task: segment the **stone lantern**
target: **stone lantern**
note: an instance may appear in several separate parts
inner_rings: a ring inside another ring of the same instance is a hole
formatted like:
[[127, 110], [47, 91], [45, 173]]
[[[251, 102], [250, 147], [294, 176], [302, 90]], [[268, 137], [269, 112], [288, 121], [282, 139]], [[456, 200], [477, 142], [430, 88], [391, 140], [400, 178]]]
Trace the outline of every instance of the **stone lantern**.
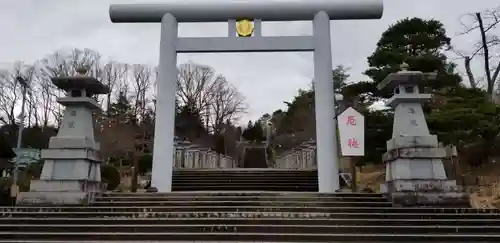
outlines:
[[382, 156], [386, 166], [386, 183], [381, 187], [381, 191], [391, 197], [395, 204], [408, 205], [453, 204], [464, 204], [468, 203], [467, 197], [461, 192], [454, 180], [448, 180], [443, 164], [442, 159], [446, 157], [446, 150], [438, 146], [438, 140], [436, 135], [430, 135], [421, 104], [431, 99], [431, 94], [420, 93], [419, 87], [427, 80], [436, 79], [436, 73], [423, 73], [419, 71], [406, 71], [407, 66], [403, 66], [402, 71], [391, 74], [377, 86], [379, 90], [386, 89], [393, 90], [393, 96], [387, 101], [387, 105], [395, 110], [394, 117], [392, 138], [387, 143], [387, 152]]
[[50, 138], [48, 149], [42, 150], [41, 158], [45, 161], [39, 180], [32, 180], [30, 187], [30, 191], [19, 195], [18, 204], [85, 204], [97, 193], [101, 191], [101, 176], [100, 167], [101, 161], [98, 156], [99, 144], [95, 141], [93, 112], [101, 108], [94, 96], [100, 94], [105, 94], [109, 92], [109, 88], [93, 77], [85, 76], [85, 70], [80, 69], [77, 76], [52, 78], [53, 85], [65, 91], [67, 96], [58, 98], [57, 102], [65, 107], [64, 115], [56, 136]]

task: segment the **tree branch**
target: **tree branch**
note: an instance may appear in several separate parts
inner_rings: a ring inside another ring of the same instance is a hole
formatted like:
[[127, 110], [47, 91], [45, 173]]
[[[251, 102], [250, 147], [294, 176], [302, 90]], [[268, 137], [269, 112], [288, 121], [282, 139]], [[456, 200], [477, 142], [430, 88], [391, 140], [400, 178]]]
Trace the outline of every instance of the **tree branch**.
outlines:
[[471, 87], [475, 89], [477, 88], [477, 84], [475, 80], [475, 78], [472, 72], [470, 64], [471, 60], [471, 57], [467, 56], [465, 56], [464, 59], [464, 63], [466, 72], [470, 83]]
[[487, 90], [488, 94], [492, 95], [494, 88], [494, 83], [492, 82], [492, 78], [490, 69], [489, 60], [489, 50], [487, 42], [485, 29], [483, 23], [482, 17], [480, 12], [476, 13], [476, 17], [478, 22], [481, 35], [482, 46], [484, 53], [484, 65], [487, 82]]

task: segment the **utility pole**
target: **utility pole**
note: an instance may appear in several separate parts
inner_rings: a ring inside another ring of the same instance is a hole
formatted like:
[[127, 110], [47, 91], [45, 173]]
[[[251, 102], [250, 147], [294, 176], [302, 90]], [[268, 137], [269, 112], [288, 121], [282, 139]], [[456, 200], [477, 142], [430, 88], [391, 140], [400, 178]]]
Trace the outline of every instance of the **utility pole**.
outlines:
[[[22, 134], [24, 129], [25, 107], [27, 91], [27, 85], [28, 87], [27, 81], [23, 78], [19, 76], [15, 78], [17, 79], [16, 80], [22, 87], [22, 99], [21, 112], [19, 118], [20, 119], [18, 131], [17, 144], [16, 149], [17, 147], [17, 153], [19, 153], [21, 148], [22, 142]], [[11, 191], [12, 196], [15, 197], [17, 196], [18, 188], [18, 182], [19, 160], [19, 154], [17, 154], [16, 159], [14, 165], [13, 177], [13, 181]]]

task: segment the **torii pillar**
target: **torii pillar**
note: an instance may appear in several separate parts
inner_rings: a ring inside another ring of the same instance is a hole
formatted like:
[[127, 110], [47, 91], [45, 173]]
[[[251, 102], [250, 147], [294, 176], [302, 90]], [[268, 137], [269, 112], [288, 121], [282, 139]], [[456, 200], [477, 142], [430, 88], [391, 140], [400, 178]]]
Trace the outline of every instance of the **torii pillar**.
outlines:
[[[154, 145], [152, 185], [162, 192], [171, 192], [174, 146], [173, 142], [174, 134], [175, 98], [177, 75], [177, 53], [238, 52], [314, 52], [314, 65], [316, 124], [319, 192], [334, 192], [339, 189], [337, 140], [336, 140], [334, 87], [333, 87], [330, 27], [330, 20], [365, 19], [380, 19], [383, 11], [383, 0], [319, 0], [291, 1], [273, 1], [261, 2], [213, 1], [183, 2], [159, 4], [122, 4], [110, 6], [110, 17], [112, 22], [133, 23], [161, 23], [160, 57], [157, 87], [158, 93]], [[313, 20], [313, 36], [278, 36], [268, 37], [262, 36], [261, 27], [262, 21], [308, 21]], [[228, 37], [200, 37], [190, 38], [178, 37], [178, 22], [228, 22]], [[239, 38], [236, 34], [236, 20], [249, 19], [254, 21], [254, 31], [251, 37]]]

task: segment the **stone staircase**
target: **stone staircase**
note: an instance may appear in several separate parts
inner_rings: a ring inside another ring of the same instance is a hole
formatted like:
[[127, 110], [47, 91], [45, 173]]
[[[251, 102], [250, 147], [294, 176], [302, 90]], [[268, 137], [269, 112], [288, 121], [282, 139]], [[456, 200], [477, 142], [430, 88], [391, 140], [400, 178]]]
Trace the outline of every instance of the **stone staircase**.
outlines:
[[[264, 178], [262, 182], [243, 172], [238, 172], [226, 181], [240, 180], [235, 183], [241, 183], [238, 192], [238, 184], [223, 188], [231, 191], [221, 191], [220, 187], [224, 182], [218, 175], [232, 174], [228, 172], [215, 171], [204, 173], [188, 171], [175, 171], [175, 189], [195, 190], [197, 185], [202, 185], [201, 179], [193, 179], [197, 176], [210, 180], [211, 176], [219, 179], [211, 181], [211, 186], [202, 186], [201, 191], [189, 191], [166, 193], [110, 193], [99, 196], [93, 204], [88, 206], [0, 208], [0, 242], [198, 242], [344, 242], [448, 242], [500, 242], [500, 212], [496, 210], [484, 210], [449, 208], [411, 208], [393, 207], [381, 194], [361, 193], [344, 193], [328, 194], [312, 192], [295, 191], [302, 180], [296, 178], [297, 186], [290, 181], [286, 185], [274, 186], [272, 180]], [[283, 176], [293, 172], [260, 171], [264, 173]], [[295, 176], [300, 177], [310, 173], [296, 171]], [[264, 188], [269, 191], [243, 191], [251, 189], [256, 190]], [[271, 187], [279, 191], [270, 191], [266, 186], [266, 182]]]
[[317, 170], [288, 170], [266, 169], [255, 169], [226, 169], [222, 170], [206, 169], [178, 169], [174, 170], [173, 175], [172, 190], [175, 191], [277, 191], [314, 192], [318, 191]]

